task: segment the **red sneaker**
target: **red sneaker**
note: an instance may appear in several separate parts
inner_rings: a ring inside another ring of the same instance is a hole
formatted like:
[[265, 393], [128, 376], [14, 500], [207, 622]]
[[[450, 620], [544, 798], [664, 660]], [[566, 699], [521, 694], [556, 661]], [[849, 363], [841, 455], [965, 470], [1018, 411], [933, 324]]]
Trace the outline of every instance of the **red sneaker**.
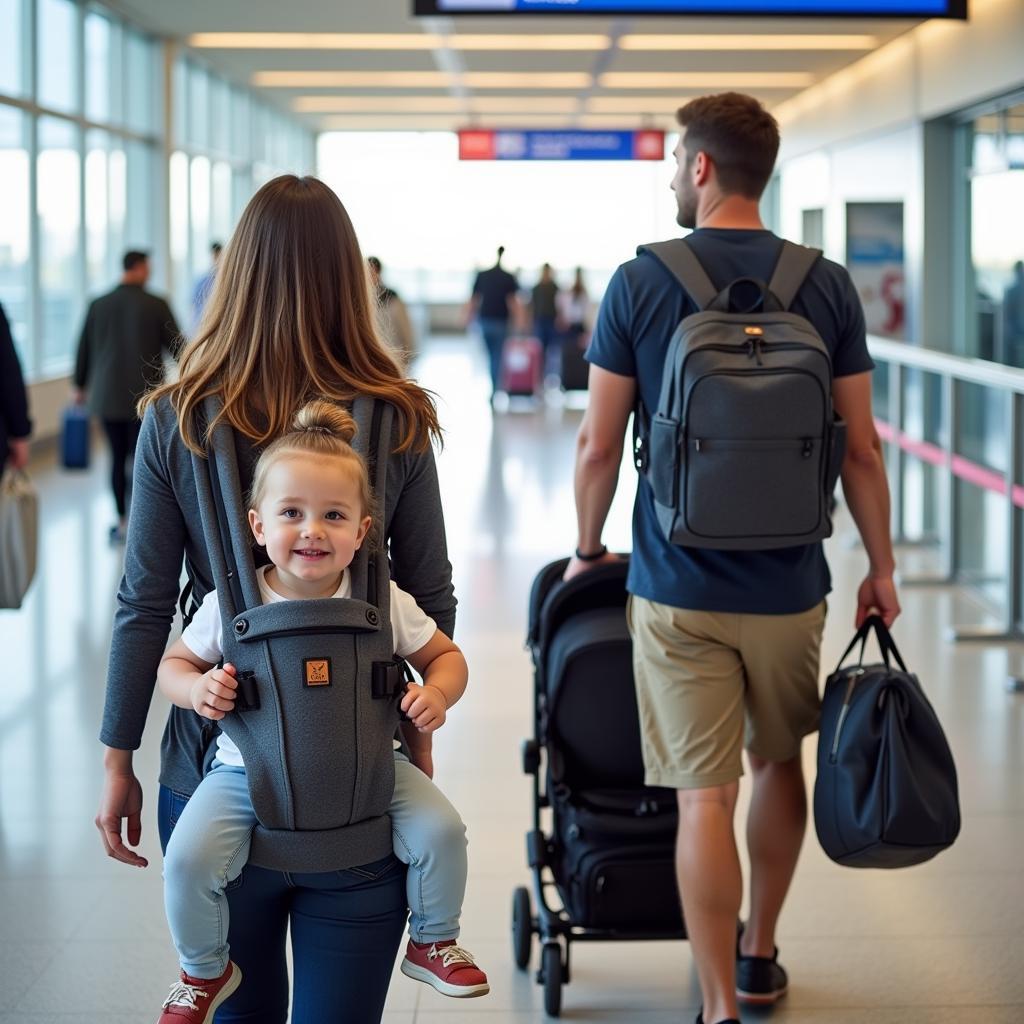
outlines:
[[402, 973], [411, 978], [427, 983], [444, 995], [457, 998], [465, 998], [485, 995], [490, 991], [486, 974], [477, 967], [471, 954], [457, 945], [456, 940], [429, 944], [418, 944], [410, 940], [408, 944], [405, 958], [401, 966]]
[[162, 1007], [163, 1013], [156, 1024], [212, 1024], [217, 1008], [233, 994], [243, 978], [239, 967], [230, 961], [223, 974], [218, 979], [198, 979], [181, 972], [179, 981], [173, 986]]

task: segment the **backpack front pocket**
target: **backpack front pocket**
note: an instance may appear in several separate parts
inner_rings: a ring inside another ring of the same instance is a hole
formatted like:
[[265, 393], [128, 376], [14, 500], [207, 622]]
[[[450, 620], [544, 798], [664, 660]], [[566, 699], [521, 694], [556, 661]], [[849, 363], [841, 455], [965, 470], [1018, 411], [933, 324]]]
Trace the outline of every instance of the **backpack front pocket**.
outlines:
[[687, 527], [694, 535], [710, 539], [760, 538], [777, 543], [787, 537], [802, 538], [820, 528], [822, 506], [822, 442], [820, 438], [733, 439], [715, 438], [694, 438], [687, 442], [685, 474], [686, 491], [684, 504]]

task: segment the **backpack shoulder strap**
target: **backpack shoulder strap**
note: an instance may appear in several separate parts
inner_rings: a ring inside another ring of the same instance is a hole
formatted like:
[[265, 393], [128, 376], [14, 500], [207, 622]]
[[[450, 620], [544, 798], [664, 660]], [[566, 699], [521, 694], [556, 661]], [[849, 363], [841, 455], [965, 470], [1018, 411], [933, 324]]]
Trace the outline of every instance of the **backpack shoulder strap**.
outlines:
[[715, 288], [696, 255], [685, 239], [674, 239], [645, 245], [638, 247], [637, 254], [648, 253], [658, 261], [679, 283], [701, 310], [707, 309], [720, 291]]
[[807, 247], [784, 240], [776, 266], [768, 286], [769, 291], [777, 298], [783, 310], [788, 310], [813, 267], [823, 255], [821, 250]]

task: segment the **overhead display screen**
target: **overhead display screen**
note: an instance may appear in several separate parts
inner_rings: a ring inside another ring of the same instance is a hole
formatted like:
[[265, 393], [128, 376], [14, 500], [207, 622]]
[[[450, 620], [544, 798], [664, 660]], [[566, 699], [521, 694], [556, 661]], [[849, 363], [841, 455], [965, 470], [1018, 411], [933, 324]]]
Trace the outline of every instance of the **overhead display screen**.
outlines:
[[933, 17], [966, 18], [967, 0], [414, 0], [414, 13], [419, 16], [435, 15], [534, 14], [669, 15], [673, 14], [688, 15], [733, 14], [746, 16], [771, 15], [902, 17]]
[[468, 129], [458, 132], [460, 160], [514, 160], [523, 161], [546, 160], [616, 160], [663, 160], [665, 153], [665, 137], [663, 132], [655, 130], [612, 131], [574, 130], [569, 131], [515, 130], [489, 130]]

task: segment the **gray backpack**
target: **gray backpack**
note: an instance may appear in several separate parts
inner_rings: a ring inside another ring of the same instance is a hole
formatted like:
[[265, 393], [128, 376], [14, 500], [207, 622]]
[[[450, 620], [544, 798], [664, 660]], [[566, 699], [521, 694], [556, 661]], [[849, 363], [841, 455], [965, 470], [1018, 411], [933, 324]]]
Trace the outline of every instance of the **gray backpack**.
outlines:
[[[258, 822], [252, 836], [250, 862], [267, 868], [304, 872], [342, 869], [381, 859], [392, 850], [391, 824], [387, 813], [394, 789], [393, 740], [399, 719], [397, 699], [404, 688], [402, 663], [395, 661], [390, 614], [389, 567], [386, 553], [364, 542], [350, 568], [351, 597], [262, 603], [246, 506], [240, 483], [234, 430], [221, 420], [207, 442], [207, 458], [192, 457], [205, 535], [223, 622], [223, 659], [236, 667], [239, 684], [235, 709], [220, 721], [221, 728], [237, 745], [245, 762], [250, 794]], [[380, 401], [357, 399], [352, 410], [358, 429], [353, 445], [367, 461], [376, 499], [382, 509], [392, 433], [393, 407]], [[213, 422], [219, 408], [214, 399], [206, 399], [203, 424]]]
[[[658, 260], [693, 299], [699, 311], [682, 319], [669, 345], [657, 410], [651, 419], [641, 404], [636, 417], [636, 465], [652, 487], [657, 519], [670, 542], [684, 546], [727, 550], [760, 550], [814, 543], [832, 534], [830, 503], [845, 449], [845, 425], [835, 417], [832, 402], [832, 367], [829, 351], [813, 326], [804, 318], [787, 310], [821, 253], [786, 241], [770, 283], [743, 277], [718, 292], [685, 239], [646, 245], [637, 250]], [[734, 305], [747, 299], [747, 311], [733, 312]]]

